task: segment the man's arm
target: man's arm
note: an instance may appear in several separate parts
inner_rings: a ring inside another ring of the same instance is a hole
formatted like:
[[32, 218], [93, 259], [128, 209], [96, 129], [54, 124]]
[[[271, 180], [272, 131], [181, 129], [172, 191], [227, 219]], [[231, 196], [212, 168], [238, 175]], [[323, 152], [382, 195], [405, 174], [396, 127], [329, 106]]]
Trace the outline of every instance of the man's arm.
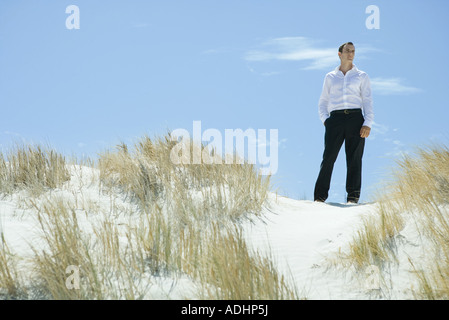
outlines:
[[373, 104], [370, 81], [369, 77], [366, 73], [361, 86], [362, 103], [362, 107], [365, 120], [360, 132], [361, 138], [366, 138], [369, 136], [374, 119]]
[[324, 80], [322, 91], [319, 101], [318, 105], [318, 109], [320, 120], [324, 123], [327, 119], [329, 116], [328, 106], [329, 100], [330, 86], [330, 82], [328, 78], [328, 76], [326, 76]]

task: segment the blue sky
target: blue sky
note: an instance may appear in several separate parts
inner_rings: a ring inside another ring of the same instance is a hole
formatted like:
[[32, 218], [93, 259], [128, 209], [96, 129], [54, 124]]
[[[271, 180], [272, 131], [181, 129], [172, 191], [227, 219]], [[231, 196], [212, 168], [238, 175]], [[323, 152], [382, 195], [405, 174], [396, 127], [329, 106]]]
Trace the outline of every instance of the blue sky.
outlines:
[[[181, 0], [159, 1], [1, 0], [0, 5], [0, 144], [4, 150], [17, 141], [49, 144], [65, 155], [92, 156], [122, 141], [132, 143], [144, 135], [156, 136], [181, 127], [192, 132], [193, 121], [201, 121], [202, 130], [213, 128], [224, 134], [226, 129], [277, 129], [279, 134], [278, 169], [272, 179], [274, 188], [289, 197], [312, 199], [314, 185], [322, 155], [324, 128], [318, 117], [317, 105], [325, 74], [338, 66], [337, 48], [342, 42], [353, 41], [356, 48], [355, 65], [368, 73], [372, 81], [375, 118], [371, 136], [367, 140], [364, 158], [362, 200], [370, 200], [378, 183], [402, 153], [412, 151], [415, 146], [431, 143], [448, 143], [448, 58], [449, 2], [439, 0], [423, 1], [349, 0], [335, 1], [265, 0], [187, 1]], [[343, 148], [334, 170], [329, 201], [344, 201], [345, 168]], [[74, 4], [80, 9], [80, 29], [66, 29], [66, 8]], [[364, 23], [370, 15], [364, 11], [370, 4], [379, 7], [380, 29], [368, 29]]]

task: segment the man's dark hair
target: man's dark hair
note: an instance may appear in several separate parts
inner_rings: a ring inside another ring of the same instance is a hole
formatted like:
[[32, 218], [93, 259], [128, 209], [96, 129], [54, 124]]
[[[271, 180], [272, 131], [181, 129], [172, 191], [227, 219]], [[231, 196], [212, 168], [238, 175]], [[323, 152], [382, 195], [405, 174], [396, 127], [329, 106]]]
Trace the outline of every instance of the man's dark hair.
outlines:
[[345, 45], [355, 45], [351, 42], [347, 42], [345, 43], [340, 46], [338, 51], [341, 53], [343, 52], [343, 49]]

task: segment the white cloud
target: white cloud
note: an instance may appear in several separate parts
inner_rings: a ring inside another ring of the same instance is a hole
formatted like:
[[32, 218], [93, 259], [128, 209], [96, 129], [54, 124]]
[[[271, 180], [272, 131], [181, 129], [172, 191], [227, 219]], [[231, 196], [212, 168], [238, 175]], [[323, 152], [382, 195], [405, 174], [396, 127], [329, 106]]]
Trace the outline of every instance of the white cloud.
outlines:
[[[320, 41], [315, 40], [304, 37], [282, 37], [268, 40], [260, 45], [260, 49], [248, 51], [245, 55], [245, 60], [250, 61], [270, 61], [274, 60], [283, 61], [302, 61], [307, 64], [302, 69], [309, 70], [318, 70], [334, 68], [340, 63], [338, 56], [338, 47], [324, 47], [320, 45]], [[365, 58], [364, 54], [368, 52], [376, 51], [378, 50], [368, 46], [358, 45], [356, 47], [357, 57], [361, 59]]]
[[386, 125], [380, 124], [374, 122], [371, 129], [371, 133], [368, 139], [372, 141], [379, 137], [383, 138], [381, 143], [385, 151], [380, 157], [384, 158], [399, 157], [405, 154], [408, 151], [405, 151], [405, 144], [401, 141], [399, 139], [395, 139], [395, 132], [399, 131], [399, 128], [391, 129]]
[[[270, 39], [262, 43], [258, 49], [247, 51], [244, 56], [245, 60], [251, 62], [282, 61], [297, 61], [304, 62], [303, 70], [329, 70], [334, 68], [340, 64], [337, 47], [325, 47], [321, 45], [319, 41], [304, 37], [282, 37]], [[381, 95], [410, 94], [421, 92], [421, 89], [403, 84], [405, 80], [395, 77], [377, 77], [371, 79], [373, 92]], [[356, 45], [356, 56], [358, 60], [367, 59], [366, 53], [382, 51], [369, 45]], [[271, 75], [276, 74], [279, 72], [270, 72], [263, 75]], [[255, 72], [253, 68], [250, 68], [251, 72]]]
[[390, 130], [388, 126], [374, 122], [373, 123], [371, 129], [371, 133], [368, 139], [373, 140], [379, 135], [386, 135], [389, 131]]
[[404, 85], [402, 78], [386, 78], [379, 77], [371, 79], [371, 83], [373, 92], [383, 95], [407, 94], [411, 94], [421, 92], [422, 90], [418, 88]]
[[253, 68], [248, 66], [248, 70], [252, 73], [258, 75], [266, 77], [274, 76], [279, 74], [281, 73], [277, 71], [263, 72], [259, 72], [257, 71]]
[[316, 45], [317, 41], [312, 40], [305, 37], [282, 37], [268, 40], [261, 45], [262, 49], [245, 52], [245, 60], [250, 61], [268, 61], [272, 60], [295, 61], [307, 61], [308, 65], [303, 69], [323, 69], [336, 66], [339, 62], [338, 56], [336, 48], [321, 48]]

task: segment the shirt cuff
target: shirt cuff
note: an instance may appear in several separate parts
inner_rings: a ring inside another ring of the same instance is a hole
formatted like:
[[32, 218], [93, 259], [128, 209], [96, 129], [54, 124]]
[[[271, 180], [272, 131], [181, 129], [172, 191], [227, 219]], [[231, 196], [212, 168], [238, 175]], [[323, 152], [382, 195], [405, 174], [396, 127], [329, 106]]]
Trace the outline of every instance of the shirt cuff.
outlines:
[[363, 124], [363, 126], [366, 126], [370, 128], [371, 130], [373, 122], [374, 121], [370, 121], [366, 120]]

